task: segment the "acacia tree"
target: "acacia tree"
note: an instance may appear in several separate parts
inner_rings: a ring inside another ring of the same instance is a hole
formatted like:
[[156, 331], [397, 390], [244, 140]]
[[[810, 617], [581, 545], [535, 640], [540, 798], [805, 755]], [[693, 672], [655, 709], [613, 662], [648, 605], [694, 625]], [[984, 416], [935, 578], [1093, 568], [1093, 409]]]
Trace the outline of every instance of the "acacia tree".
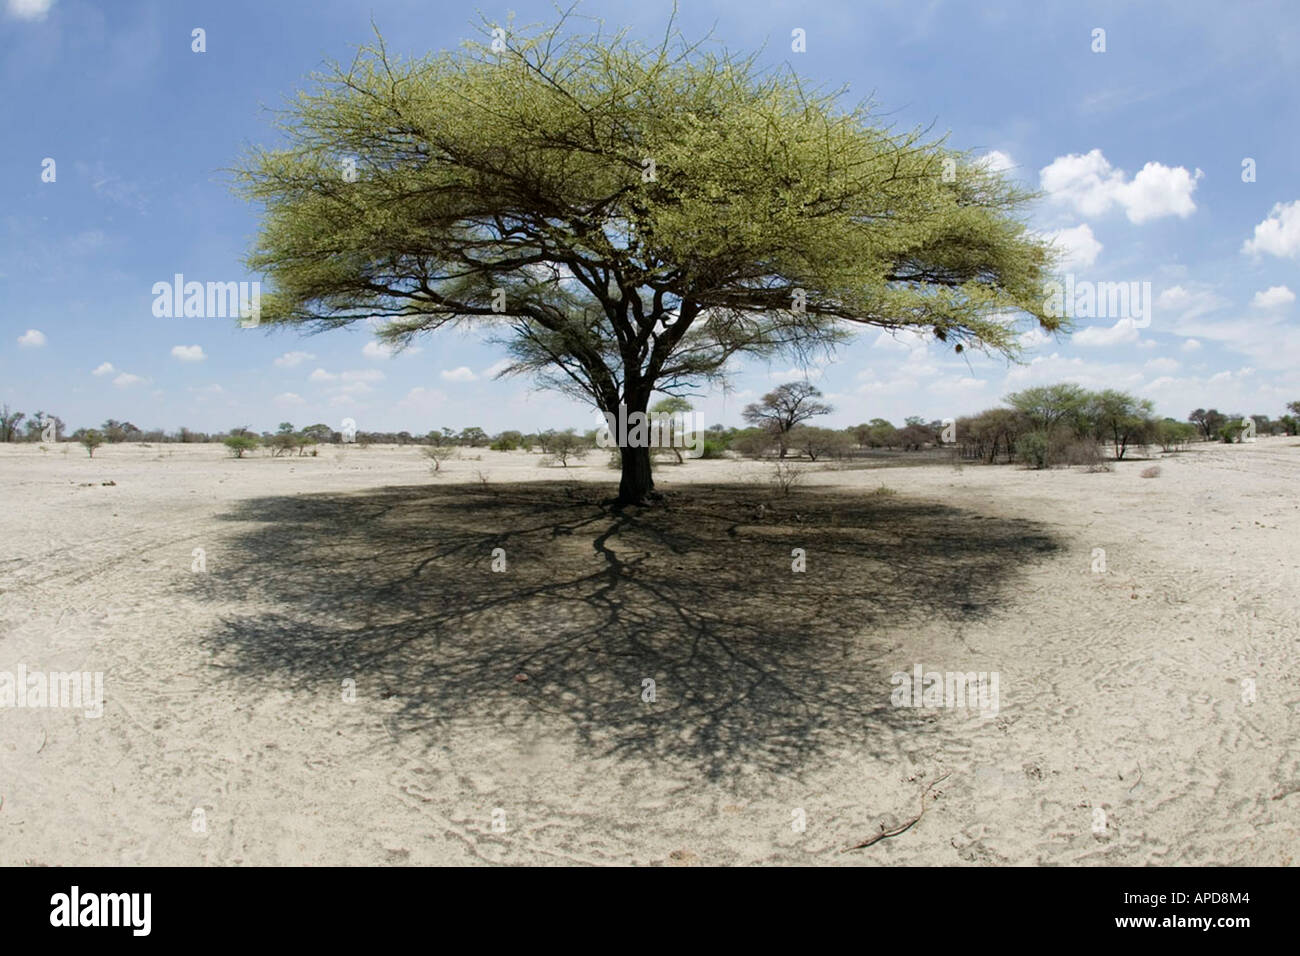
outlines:
[[788, 435], [794, 427], [815, 416], [832, 413], [833, 407], [815, 400], [823, 395], [819, 389], [807, 382], [785, 383], [763, 396], [760, 402], [748, 404], [741, 413], [744, 420], [754, 426], [764, 428], [772, 434], [779, 447], [779, 457], [786, 457], [788, 446]]
[[[1028, 194], [984, 165], [917, 131], [897, 132], [879, 123], [866, 105], [842, 107], [839, 95], [808, 90], [792, 73], [760, 69], [756, 60], [685, 40], [670, 26], [661, 45], [643, 46], [625, 35], [567, 35], [565, 19], [554, 27], [522, 33], [511, 27], [459, 51], [406, 60], [388, 56], [381, 36], [347, 67], [332, 66], [294, 100], [280, 120], [285, 146], [252, 151], [235, 171], [242, 194], [264, 208], [261, 231], [246, 264], [266, 277], [259, 322], [325, 329], [378, 319], [380, 340], [399, 347], [421, 333], [468, 322], [481, 325], [514, 359], [503, 374], [525, 373], [584, 398], [603, 413], [644, 412], [651, 395], [721, 378], [733, 356], [829, 350], [855, 326], [924, 331], [951, 345], [1015, 354], [1018, 331], [1004, 316], [1026, 313], [1049, 331], [1062, 324], [1045, 310], [1042, 290], [1053, 252], [1018, 219]], [[620, 504], [653, 497], [650, 448], [621, 447]]]

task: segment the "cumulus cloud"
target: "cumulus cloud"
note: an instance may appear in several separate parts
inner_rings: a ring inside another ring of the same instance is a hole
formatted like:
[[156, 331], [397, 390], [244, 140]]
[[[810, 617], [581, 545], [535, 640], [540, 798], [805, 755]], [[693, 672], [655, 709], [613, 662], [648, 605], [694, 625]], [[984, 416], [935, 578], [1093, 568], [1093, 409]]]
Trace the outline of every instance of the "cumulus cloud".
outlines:
[[363, 355], [368, 358], [377, 359], [388, 359], [392, 357], [395, 351], [393, 346], [374, 341], [369, 341], [364, 346], [362, 350]]
[[118, 387], [124, 388], [139, 384], [146, 383], [145, 379], [139, 376], [129, 373], [122, 372], [113, 380], [113, 384]]
[[477, 380], [477, 377], [473, 371], [465, 365], [452, 370], [444, 370], [440, 373], [442, 380], [452, 382], [465, 382]]
[[1157, 310], [1163, 313], [1171, 313], [1182, 320], [1191, 320], [1215, 311], [1225, 305], [1226, 301], [1211, 289], [1202, 287], [1186, 288], [1179, 284], [1165, 289], [1157, 296], [1155, 306]]
[[289, 392], [285, 392], [276, 396], [273, 400], [276, 404], [283, 407], [288, 406], [300, 406], [305, 404], [305, 400], [300, 396], [295, 393]]
[[1293, 303], [1297, 297], [1286, 285], [1279, 285], [1256, 293], [1253, 298], [1252, 305], [1259, 308], [1273, 308]]
[[112, 364], [108, 362], [104, 362], [93, 370], [92, 374], [98, 376], [102, 376], [114, 373], [116, 370]]
[[1092, 326], [1081, 330], [1073, 335], [1071, 341], [1078, 345], [1101, 347], [1137, 343], [1139, 336], [1135, 320], [1130, 318], [1119, 319], [1112, 327]]
[[1096, 239], [1089, 225], [1085, 223], [1078, 226], [1049, 233], [1045, 236], [1062, 252], [1061, 267], [1065, 269], [1093, 266], [1104, 245]]
[[28, 329], [25, 333], [16, 339], [20, 347], [40, 347], [45, 345], [47, 341], [46, 337], [40, 330], [34, 329]]
[[313, 354], [302, 351], [290, 351], [279, 357], [274, 360], [274, 364], [279, 367], [290, 368], [298, 366], [303, 362], [317, 357]]
[[1016, 164], [1010, 155], [998, 150], [991, 150], [974, 161], [975, 164], [996, 173], [1005, 172], [1016, 168]]
[[171, 355], [178, 360], [185, 362], [196, 362], [203, 361], [207, 357], [200, 345], [176, 345], [171, 350]]
[[1264, 253], [1283, 258], [1300, 258], [1300, 199], [1287, 204], [1277, 203], [1265, 220], [1255, 226], [1253, 238], [1244, 243], [1242, 251], [1254, 255]]
[[1201, 344], [1196, 338], [1188, 338], [1182, 345], [1183, 351], [1190, 352], [1196, 351], [1201, 348]]
[[1115, 207], [1122, 208], [1129, 220], [1136, 224], [1168, 216], [1187, 217], [1197, 209], [1192, 198], [1198, 180], [1204, 175], [1200, 168], [1191, 173], [1184, 167], [1169, 167], [1157, 162], [1149, 162], [1131, 179], [1121, 170], [1114, 168], [1098, 148], [1084, 155], [1072, 154], [1058, 158], [1040, 171], [1040, 186], [1053, 200], [1072, 207], [1079, 214], [1090, 217], [1103, 215]]

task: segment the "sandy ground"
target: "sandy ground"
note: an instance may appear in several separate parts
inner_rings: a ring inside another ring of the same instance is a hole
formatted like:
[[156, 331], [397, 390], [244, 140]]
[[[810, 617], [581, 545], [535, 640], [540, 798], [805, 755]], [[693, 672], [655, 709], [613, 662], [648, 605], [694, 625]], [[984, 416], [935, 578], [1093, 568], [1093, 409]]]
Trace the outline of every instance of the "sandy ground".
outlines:
[[[617, 515], [600, 504], [615, 476], [599, 458], [570, 469], [541, 468], [536, 455], [491, 453], [449, 463], [438, 477], [414, 448], [325, 448], [318, 458], [230, 460], [219, 446], [105, 446], [90, 461], [79, 447], [0, 446], [0, 670], [103, 672], [103, 717], [70, 708], [0, 708], [0, 864], [312, 864], [547, 863], [728, 864], [1288, 864], [1300, 848], [1300, 495], [1300, 440], [1276, 438], [1162, 457], [1158, 478], [1139, 477], [1152, 462], [1120, 462], [1110, 474], [969, 466], [812, 470], [788, 499], [772, 495], [763, 463], [700, 461], [657, 470], [667, 506]], [[924, 670], [998, 673], [998, 710], [892, 707], [891, 674]], [[924, 817], [908, 831], [853, 852], [839, 851], [917, 815], [926, 788]], [[804, 549], [806, 572], [792, 571], [794, 549]]]

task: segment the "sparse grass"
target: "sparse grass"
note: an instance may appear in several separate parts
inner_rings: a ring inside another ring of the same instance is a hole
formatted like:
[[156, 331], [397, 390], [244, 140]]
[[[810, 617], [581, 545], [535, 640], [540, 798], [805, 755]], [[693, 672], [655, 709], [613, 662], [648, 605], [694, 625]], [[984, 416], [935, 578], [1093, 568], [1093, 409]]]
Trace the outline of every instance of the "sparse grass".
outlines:
[[1143, 478], [1154, 478], [1159, 476], [1161, 472], [1160, 466], [1152, 466], [1143, 470], [1139, 475]]

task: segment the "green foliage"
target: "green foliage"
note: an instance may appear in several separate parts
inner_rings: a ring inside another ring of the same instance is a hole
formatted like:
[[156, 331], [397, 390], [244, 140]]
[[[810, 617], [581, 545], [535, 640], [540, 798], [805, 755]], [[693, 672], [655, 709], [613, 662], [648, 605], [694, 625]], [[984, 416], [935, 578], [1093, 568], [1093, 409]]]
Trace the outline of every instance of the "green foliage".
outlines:
[[243, 434], [241, 435], [230, 435], [223, 439], [223, 443], [235, 458], [243, 458], [245, 454], [257, 448], [259, 444], [259, 440], [251, 435]]
[[[279, 125], [281, 147], [253, 151], [240, 165], [238, 188], [265, 213], [247, 266], [267, 278], [260, 322], [331, 328], [379, 317], [382, 341], [401, 346], [417, 334], [463, 323], [481, 324], [506, 346], [513, 360], [509, 370], [579, 394], [604, 411], [644, 410], [651, 393], [721, 376], [734, 355], [803, 354], [844, 341], [850, 326], [921, 330], [955, 347], [1017, 354], [1020, 330], [1003, 318], [1013, 312], [1053, 331], [1063, 323], [1045, 310], [1043, 288], [1053, 266], [1051, 245], [1028, 231], [1021, 217], [1031, 195], [1012, 181], [917, 131], [894, 131], [889, 118], [813, 90], [789, 72], [766, 70], [756, 59], [702, 48], [670, 30], [662, 46], [643, 47], [622, 34], [568, 34], [564, 23], [538, 32], [509, 34], [503, 52], [472, 42], [461, 52], [395, 61], [378, 39], [345, 67], [333, 66], [296, 99]], [[356, 176], [344, 175], [344, 158], [355, 158]]]
[[82, 430], [78, 440], [86, 448], [89, 457], [93, 458], [94, 450], [104, 443], [104, 436], [96, 430]]
[[1047, 434], [1041, 431], [1035, 431], [1018, 437], [1015, 445], [1016, 457], [1032, 469], [1042, 469], [1047, 467], [1049, 463], [1049, 449], [1050, 443]]

